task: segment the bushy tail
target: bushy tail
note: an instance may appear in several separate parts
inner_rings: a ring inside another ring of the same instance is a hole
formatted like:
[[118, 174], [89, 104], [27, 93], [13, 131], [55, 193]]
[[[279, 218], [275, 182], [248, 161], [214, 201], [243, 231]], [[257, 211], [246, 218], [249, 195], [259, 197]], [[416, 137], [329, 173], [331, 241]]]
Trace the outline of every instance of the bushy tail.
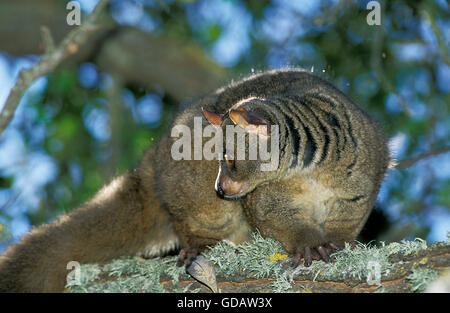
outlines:
[[146, 169], [144, 179], [138, 170], [132, 170], [114, 180], [97, 193], [90, 201], [68, 214], [62, 215], [54, 222], [35, 228], [19, 242], [9, 247], [0, 257], [0, 292], [63, 292], [68, 272], [67, 264], [72, 261], [83, 263], [106, 261], [124, 255], [135, 255], [141, 251], [148, 256], [158, 253], [175, 245], [178, 241], [169, 216], [167, 212], [161, 208], [152, 190], [152, 176], [151, 169]]

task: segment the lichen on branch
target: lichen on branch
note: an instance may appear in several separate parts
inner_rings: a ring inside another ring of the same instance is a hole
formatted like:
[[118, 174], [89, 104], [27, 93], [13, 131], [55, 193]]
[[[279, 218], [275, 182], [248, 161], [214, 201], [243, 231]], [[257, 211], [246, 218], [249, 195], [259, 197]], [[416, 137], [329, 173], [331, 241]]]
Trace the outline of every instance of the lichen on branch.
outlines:
[[[284, 271], [281, 265], [287, 255], [279, 242], [271, 238], [264, 238], [258, 233], [254, 233], [252, 241], [235, 246], [226, 242], [221, 242], [207, 249], [203, 254], [214, 266], [217, 277], [218, 292], [421, 292], [444, 271], [450, 269], [450, 242], [438, 243], [428, 246], [424, 240], [404, 241], [398, 243], [358, 244], [354, 247], [348, 245], [342, 250], [332, 255], [332, 262], [315, 261], [310, 267], [299, 266]], [[69, 292], [211, 292], [208, 288], [198, 282], [186, 273], [185, 268], [176, 266], [176, 256], [145, 260], [137, 257], [122, 258], [103, 265], [93, 264], [82, 265], [80, 284], [75, 283], [67, 285]]]

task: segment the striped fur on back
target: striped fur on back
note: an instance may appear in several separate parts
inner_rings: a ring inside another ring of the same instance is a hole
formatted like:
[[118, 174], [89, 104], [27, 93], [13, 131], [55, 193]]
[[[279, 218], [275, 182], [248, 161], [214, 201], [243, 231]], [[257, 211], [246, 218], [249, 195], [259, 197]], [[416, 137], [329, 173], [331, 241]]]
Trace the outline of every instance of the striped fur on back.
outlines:
[[272, 236], [280, 240], [289, 251], [307, 245], [321, 244], [329, 240], [333, 240], [341, 242], [354, 239], [363, 226], [374, 203], [381, 183], [389, 163], [387, 140], [381, 128], [362, 110], [343, 93], [323, 79], [303, 70], [286, 69], [266, 72], [252, 76], [218, 91], [214, 103], [201, 103], [213, 112], [225, 114], [223, 126], [232, 123], [226, 113], [242, 107], [249, 112], [258, 112], [273, 125], [279, 125], [280, 141], [280, 157], [279, 168], [274, 172], [261, 173], [254, 170], [255, 166], [245, 166], [246, 162], [236, 163], [236, 169], [229, 169], [221, 162], [221, 175], [228, 175], [232, 181], [245, 182], [249, 185], [249, 192], [242, 201], [251, 226], [258, 228], [265, 235]]

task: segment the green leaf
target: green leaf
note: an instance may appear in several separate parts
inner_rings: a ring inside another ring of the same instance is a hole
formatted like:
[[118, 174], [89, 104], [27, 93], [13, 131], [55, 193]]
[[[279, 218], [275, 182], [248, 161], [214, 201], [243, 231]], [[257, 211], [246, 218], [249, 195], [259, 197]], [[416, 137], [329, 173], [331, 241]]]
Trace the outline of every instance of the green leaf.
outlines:
[[77, 132], [78, 131], [78, 127], [79, 121], [74, 116], [70, 115], [65, 115], [58, 121], [57, 126], [56, 136], [55, 137], [64, 141], [70, 140]]
[[208, 31], [209, 29], [209, 41], [211, 42], [215, 42], [220, 36], [222, 32], [222, 28], [218, 25], [217, 24], [209, 26]]

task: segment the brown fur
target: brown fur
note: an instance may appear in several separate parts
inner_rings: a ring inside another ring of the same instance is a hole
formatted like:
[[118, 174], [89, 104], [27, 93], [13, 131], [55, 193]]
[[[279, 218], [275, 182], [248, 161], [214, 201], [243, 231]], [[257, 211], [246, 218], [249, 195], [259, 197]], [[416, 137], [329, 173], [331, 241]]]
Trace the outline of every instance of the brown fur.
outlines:
[[[218, 197], [214, 188], [218, 170], [217, 161], [174, 161], [170, 155], [170, 149], [176, 138], [171, 138], [169, 133], [165, 134], [155, 146], [148, 150], [138, 165], [105, 187], [90, 201], [54, 222], [35, 228], [19, 242], [9, 247], [0, 257], [0, 292], [39, 292], [62, 291], [66, 282], [67, 262], [76, 261], [81, 263], [106, 261], [124, 255], [144, 255], [148, 257], [162, 253], [180, 244], [185, 248], [199, 248], [227, 239], [237, 244], [248, 239], [252, 226], [259, 229], [264, 234], [279, 239], [290, 252], [303, 245], [315, 245], [331, 239], [341, 242], [355, 238], [364, 223], [374, 201], [388, 162], [384, 136], [372, 122], [354, 104], [349, 104], [355, 136], [361, 144], [357, 153], [360, 159], [350, 179], [346, 176], [349, 159], [344, 157], [340, 162], [328, 161], [313, 171], [304, 171], [300, 169], [286, 169], [288, 160], [282, 159], [279, 170], [266, 175], [247, 173], [237, 177], [241, 180], [246, 179], [252, 188], [247, 196], [239, 200], [225, 200]], [[256, 75], [221, 89], [196, 101], [180, 113], [172, 125], [183, 124], [193, 128], [193, 116], [202, 116], [202, 107], [216, 113], [225, 113], [235, 104], [252, 96], [268, 97], [290, 93], [300, 93], [319, 89], [323, 94], [332, 93], [339, 101], [352, 102], [323, 80], [301, 70], [279, 70]], [[351, 196], [355, 193], [369, 195], [362, 203], [356, 202], [350, 206], [342, 205], [343, 198]], [[204, 117], [203, 126], [209, 124]], [[355, 151], [347, 151], [349, 157]], [[366, 183], [362, 182], [364, 177], [368, 178]]]

